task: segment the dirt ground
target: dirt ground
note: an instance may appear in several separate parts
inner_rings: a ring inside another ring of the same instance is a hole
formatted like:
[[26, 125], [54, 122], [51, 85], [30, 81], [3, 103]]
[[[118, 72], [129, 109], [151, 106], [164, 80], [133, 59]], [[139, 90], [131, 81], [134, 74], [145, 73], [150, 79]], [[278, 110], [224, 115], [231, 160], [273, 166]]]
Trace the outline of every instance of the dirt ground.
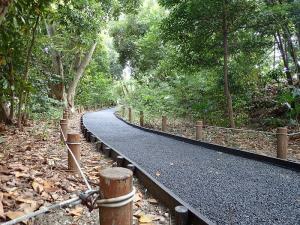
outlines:
[[[85, 185], [80, 176], [72, 172], [67, 170], [67, 150], [60, 138], [58, 123], [41, 121], [30, 121], [29, 126], [25, 127], [22, 132], [15, 127], [9, 127], [1, 126], [0, 135], [0, 222], [6, 221], [55, 203], [75, 197], [82, 191], [86, 190]], [[133, 206], [134, 210], [134, 224], [173, 224], [169, 210], [152, 197], [136, 178], [134, 178], [134, 185], [137, 190], [135, 197]], [[89, 211], [85, 206], [79, 205], [72, 208], [58, 209], [24, 222], [26, 224], [56, 225], [99, 224], [99, 219], [98, 210]], [[102, 169], [113, 166], [112, 160], [106, 158], [100, 153], [96, 151], [95, 145], [85, 141], [81, 134], [81, 165], [93, 188], [96, 188], [98, 181], [98, 174]], [[74, 114], [69, 120], [69, 132], [79, 132], [79, 128], [80, 114]]]

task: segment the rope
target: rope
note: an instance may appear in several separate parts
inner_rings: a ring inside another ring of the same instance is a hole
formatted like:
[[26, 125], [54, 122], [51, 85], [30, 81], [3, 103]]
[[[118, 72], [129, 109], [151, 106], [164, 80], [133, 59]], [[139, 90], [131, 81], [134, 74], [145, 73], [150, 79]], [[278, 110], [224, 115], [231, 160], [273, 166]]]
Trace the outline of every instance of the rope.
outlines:
[[287, 135], [289, 136], [295, 136], [300, 135], [300, 132], [295, 132], [297, 133], [291, 133]]
[[101, 199], [96, 201], [98, 207], [116, 208], [121, 207], [127, 204], [132, 201], [133, 201], [136, 191], [135, 187], [133, 187], [133, 190], [129, 193], [125, 195], [113, 198], [107, 199]]
[[[41, 209], [34, 212], [29, 213], [25, 215], [1, 224], [2, 225], [13, 225], [15, 224], [29, 219], [45, 213], [57, 208], [62, 208], [69, 207], [70, 205], [74, 206], [81, 203], [83, 201], [78, 197], [76, 197], [71, 199], [46, 207]], [[88, 190], [90, 191], [86, 191], [85, 194], [89, 195], [89, 196], [97, 192], [93, 190]]]
[[66, 146], [68, 151], [71, 155], [73, 159], [74, 160], [77, 167], [78, 168], [81, 175], [88, 189], [89, 190], [91, 191], [92, 189], [85, 175], [76, 158], [71, 150], [68, 145], [66, 141], [66, 139], [62, 130], [61, 125], [60, 127], [60, 131], [62, 135], [64, 143]]
[[211, 128], [215, 128], [227, 130], [233, 130], [240, 131], [249, 132], [262, 133], [272, 135], [276, 135], [276, 133], [272, 132], [262, 131], [254, 130], [250, 130], [238, 128], [229, 128], [223, 127], [213, 126], [205, 125], [202, 127]]

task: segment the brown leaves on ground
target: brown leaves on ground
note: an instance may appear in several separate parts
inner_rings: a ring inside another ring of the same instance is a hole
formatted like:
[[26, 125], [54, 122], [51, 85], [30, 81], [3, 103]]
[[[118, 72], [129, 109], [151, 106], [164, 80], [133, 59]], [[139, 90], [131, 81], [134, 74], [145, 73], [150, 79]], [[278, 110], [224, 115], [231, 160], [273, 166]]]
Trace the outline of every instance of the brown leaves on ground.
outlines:
[[[140, 224], [141, 225], [168, 224], [169, 219], [169, 214], [165, 212], [166, 210], [158, 204], [158, 202], [156, 199], [152, 198], [146, 194], [144, 194], [140, 191], [137, 191], [134, 198], [134, 218], [136, 219], [136, 223]], [[141, 186], [139, 189], [142, 190]]]
[[[5, 127], [0, 132], [0, 222], [14, 219], [27, 213], [35, 211], [43, 207], [75, 197], [81, 191], [85, 191], [86, 187], [80, 176], [69, 171], [67, 167], [67, 150], [60, 140], [58, 125], [54, 123], [40, 122], [33, 122], [29, 127], [25, 127], [23, 133], [14, 127]], [[166, 209], [158, 203], [155, 199], [151, 198], [143, 187], [134, 178], [134, 184], [137, 188], [134, 203], [134, 214], [135, 222], [145, 225], [156, 224], [168, 224], [169, 216]], [[91, 183], [98, 184], [98, 175], [101, 169], [112, 166], [112, 161], [107, 159], [96, 151], [94, 145], [81, 139], [81, 164]], [[76, 222], [81, 217], [80, 221], [90, 221], [91, 219], [84, 206], [79, 205], [66, 210], [65, 216], [67, 220], [74, 224], [81, 224]], [[69, 121], [69, 132], [79, 132], [79, 115], [75, 115]], [[45, 214], [42, 218], [37, 218], [37, 221], [41, 220], [45, 224], [61, 223], [54, 220], [49, 219], [55, 217], [60, 218], [62, 214]], [[68, 219], [69, 218], [74, 218], [74, 220]]]
[[[80, 176], [67, 170], [67, 150], [60, 140], [58, 125], [54, 123], [48, 123], [40, 121], [38, 122], [33, 122], [21, 132], [15, 127], [8, 127], [2, 126], [0, 136], [2, 141], [0, 143], [0, 223], [39, 209], [40, 207], [71, 198], [80, 191], [85, 191], [86, 188]], [[110, 161], [106, 160], [102, 163], [103, 158], [96, 152], [92, 150], [93, 146], [84, 142], [81, 147], [82, 153], [82, 162], [83, 168], [91, 181], [98, 184], [98, 179], [97, 175], [102, 168], [110, 165]], [[79, 115], [75, 115], [70, 121], [70, 129], [79, 131]], [[76, 216], [80, 216], [80, 212], [79, 208], [75, 208], [69, 211], [69, 215]]]

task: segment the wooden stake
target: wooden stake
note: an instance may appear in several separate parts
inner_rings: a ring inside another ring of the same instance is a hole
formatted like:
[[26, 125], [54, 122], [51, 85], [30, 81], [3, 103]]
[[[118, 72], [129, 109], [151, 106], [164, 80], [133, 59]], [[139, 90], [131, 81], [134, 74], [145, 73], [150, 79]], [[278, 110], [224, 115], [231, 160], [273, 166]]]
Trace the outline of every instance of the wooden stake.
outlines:
[[64, 111], [63, 114], [63, 119], [68, 120], [68, 116], [69, 116], [67, 111]]
[[[80, 134], [74, 133], [69, 133], [67, 137], [67, 143], [72, 152], [76, 159], [79, 164], [80, 162]], [[79, 170], [76, 164], [74, 159], [69, 151], [68, 152], [68, 169], [72, 171], [76, 171], [78, 172]]]
[[101, 151], [102, 146], [102, 142], [101, 141], [97, 141], [96, 146], [97, 151]]
[[106, 157], [110, 157], [111, 149], [109, 147], [105, 146], [103, 149], [103, 153]]
[[135, 169], [135, 166], [132, 164], [127, 164], [126, 168], [130, 170], [134, 173]]
[[175, 209], [175, 224], [178, 225], [187, 225], [188, 223], [188, 209], [186, 207], [182, 206], [176, 206]]
[[[133, 172], [125, 168], [115, 167], [105, 169], [100, 172], [100, 189], [104, 199], [117, 197], [122, 196], [128, 194], [132, 191], [132, 180]], [[133, 206], [132, 201], [124, 206], [116, 208], [110, 208], [100, 207], [99, 209], [100, 225], [133, 225]]]
[[140, 126], [142, 126], [143, 128], [144, 124], [144, 115], [143, 111], [140, 111]]
[[122, 106], [122, 117], [125, 117], [125, 106]]
[[124, 159], [124, 157], [122, 156], [117, 156], [116, 161], [118, 167], [123, 167]]
[[129, 106], [128, 111], [128, 118], [129, 122], [132, 122], [132, 110]]
[[167, 117], [166, 116], [162, 116], [162, 131], [166, 131], [167, 129]]
[[202, 140], [203, 136], [203, 122], [201, 121], [197, 121], [196, 124], [196, 140]]
[[277, 157], [283, 159], [287, 159], [288, 142], [288, 138], [287, 133], [288, 132], [286, 127], [279, 127], [281, 128], [277, 128], [277, 135], [276, 133], [277, 139]]
[[60, 119], [60, 124], [63, 135], [61, 134], [61, 136], [60, 134], [61, 141], [65, 141], [64, 140], [63, 136], [66, 138], [67, 138], [68, 121], [66, 119], [62, 119], [61, 121]]

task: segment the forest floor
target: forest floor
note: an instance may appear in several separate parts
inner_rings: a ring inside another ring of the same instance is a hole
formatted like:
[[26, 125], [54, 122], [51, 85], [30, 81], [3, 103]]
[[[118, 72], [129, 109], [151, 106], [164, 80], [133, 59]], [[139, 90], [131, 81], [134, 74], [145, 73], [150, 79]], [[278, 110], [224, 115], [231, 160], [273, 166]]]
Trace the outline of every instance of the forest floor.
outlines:
[[[29, 125], [24, 127], [24, 131], [20, 131], [15, 127], [9, 127], [1, 126], [0, 135], [0, 222], [7, 221], [49, 205], [69, 199], [77, 196], [81, 190], [85, 192], [86, 188], [80, 176], [69, 171], [67, 167], [67, 149], [60, 140], [59, 128], [57, 123], [53, 122], [37, 121], [30, 121]], [[171, 224], [171, 216], [169, 210], [152, 197], [136, 178], [134, 178], [134, 185], [137, 189], [133, 205], [134, 211], [134, 224]], [[89, 212], [87, 208], [81, 205], [72, 208], [58, 209], [24, 222], [24, 223], [29, 224], [65, 225], [70, 224], [99, 224], [98, 210]], [[102, 169], [113, 166], [112, 160], [106, 158], [100, 153], [95, 151], [95, 144], [87, 143], [81, 135], [81, 162], [84, 171], [95, 189], [98, 182], [98, 174]], [[80, 120], [80, 114], [75, 114], [69, 121], [69, 132], [79, 132]]]
[[[205, 142], [211, 143], [223, 146], [235, 148], [251, 152], [258, 154], [269, 156], [276, 157], [276, 141], [277, 143], [276, 134], [276, 130], [272, 130], [267, 132], [261, 131], [250, 130], [246, 128], [238, 129], [234, 130], [221, 127], [208, 126], [204, 126], [203, 131], [203, 136], [201, 140]], [[168, 118], [167, 124], [167, 128], [166, 132], [176, 135], [192, 139], [195, 139], [195, 135], [196, 131], [195, 126], [195, 122], [191, 122], [183, 119], [172, 118]], [[295, 161], [300, 161], [300, 136], [294, 139], [290, 138], [288, 145], [288, 159]], [[148, 118], [145, 117], [144, 122], [145, 127], [157, 130], [161, 130], [161, 119], [152, 117]], [[139, 113], [135, 112], [132, 117], [132, 122], [137, 125], [139, 125]], [[128, 122], [128, 115], [122, 116], [121, 113], [117, 114]], [[289, 131], [289, 133], [300, 132], [298, 131]]]

